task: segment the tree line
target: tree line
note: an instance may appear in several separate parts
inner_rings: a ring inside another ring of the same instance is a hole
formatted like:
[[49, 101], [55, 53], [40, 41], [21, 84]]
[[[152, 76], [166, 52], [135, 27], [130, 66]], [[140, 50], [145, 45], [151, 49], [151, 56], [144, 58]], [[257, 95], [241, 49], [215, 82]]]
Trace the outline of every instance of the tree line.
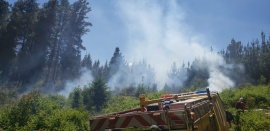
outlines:
[[[266, 84], [270, 83], [270, 60], [269, 62], [270, 56], [270, 35], [267, 40], [264, 32], [261, 32], [261, 40], [257, 39], [242, 45], [241, 41], [237, 41], [234, 39], [232, 39], [230, 44], [228, 44], [227, 48], [216, 53], [223, 58], [225, 62], [224, 65], [219, 65], [218, 68], [219, 71], [227, 76], [235, 82], [236, 87], [245, 83], [250, 83], [255, 85]], [[177, 67], [175, 63], [173, 63], [169, 72], [168, 73], [168, 77], [172, 84], [165, 84], [164, 89], [170, 92], [188, 91], [192, 90], [205, 88], [209, 86], [208, 80], [210, 77], [210, 67], [207, 59], [201, 58], [196, 58], [192, 63], [188, 62], [186, 66], [185, 62], [181, 67]], [[213, 53], [212, 47], [210, 50]]]
[[87, 13], [91, 11], [89, 4], [86, 0], [79, 0], [71, 4], [66, 0], [50, 0], [41, 6], [34, 0], [18, 0], [12, 5], [4, 0], [0, 4], [1, 9], [0, 44], [0, 75], [1, 87], [4, 88], [13, 89], [19, 92], [23, 92], [29, 89], [37, 89], [43, 92], [51, 92], [58, 91], [63, 89], [67, 80], [74, 80], [82, 74], [81, 68], [86, 68], [90, 70], [94, 78], [101, 78], [108, 82], [110, 78], [114, 79], [113, 83], [118, 83], [117, 87], [127, 85], [127, 81], [134, 81], [130, 83], [136, 83], [141, 80], [135, 80], [134, 77], [140, 73], [146, 73], [150, 75], [148, 77], [144, 76], [145, 81], [154, 81], [154, 76], [153, 69], [144, 61], [133, 63], [132, 70], [125, 62], [124, 57], [120, 52], [120, 50], [117, 46], [113, 55], [110, 61], [102, 65], [99, 60], [92, 61], [90, 54], [85, 55], [81, 61], [81, 51], [86, 49], [85, 48], [82, 43], [82, 36], [89, 31], [89, 27], [93, 25], [87, 21]]
[[1, 82], [10, 87], [17, 88], [22, 91], [23, 91], [26, 86], [32, 86], [37, 88], [44, 87], [44, 91], [49, 89], [45, 87], [52, 87], [49, 90], [59, 90], [63, 85], [63, 81], [69, 79], [73, 79], [79, 76], [80, 74], [81, 51], [86, 48], [82, 45], [82, 36], [89, 31], [88, 27], [92, 25], [90, 22], [86, 21], [87, 14], [91, 9], [88, 2], [85, 0], [79, 0], [71, 4], [66, 0], [50, 0], [41, 6], [34, 0], [18, 0], [12, 6], [6, 0], [1, 0], [0, 5], [0, 10], [1, 14], [0, 21], [0, 77]]
[[[155, 71], [145, 59], [138, 62], [128, 63], [120, 51], [120, 48], [116, 47], [111, 59], [102, 65], [99, 60], [92, 60], [91, 55], [87, 53], [82, 59], [81, 51], [85, 49], [82, 40], [82, 36], [89, 31], [89, 27], [93, 25], [87, 21], [87, 15], [91, 10], [89, 3], [85, 0], [79, 0], [71, 4], [66, 0], [50, 0], [42, 5], [40, 5], [34, 0], [18, 0], [12, 6], [8, 1], [2, 0], [0, 4], [0, 10], [1, 14], [0, 19], [0, 76], [1, 88], [23, 92], [29, 89], [37, 89], [43, 92], [50, 92], [62, 90], [65, 86], [66, 80], [76, 80], [82, 73], [81, 68], [86, 68], [90, 70], [94, 79], [102, 79], [107, 85], [113, 85], [113, 94], [124, 94], [137, 96], [138, 92], [157, 91], [157, 83], [155, 79]], [[218, 67], [220, 70], [235, 81], [237, 85], [248, 82], [255, 84], [264, 84], [269, 83], [270, 77], [270, 64], [269, 60], [270, 54], [270, 38], [266, 39], [263, 31], [261, 34], [261, 43], [258, 39], [244, 45], [239, 41], [232, 39], [230, 44], [228, 44], [227, 49], [219, 51], [218, 54], [223, 57], [227, 64], [234, 65], [229, 71], [223, 66]], [[168, 92], [178, 92], [182, 90], [192, 90], [200, 88], [204, 88], [209, 85], [208, 80], [210, 76], [207, 64], [207, 60], [200, 58], [196, 58], [193, 62], [183, 63], [181, 67], [177, 67], [173, 62], [171, 68], [168, 72], [168, 79], [162, 88]]]
[[[267, 40], [264, 32], [261, 32], [261, 42], [257, 39], [243, 45], [240, 41], [235, 41], [233, 38], [228, 46], [226, 51], [222, 51], [219, 53], [223, 56], [227, 63], [241, 64], [244, 66], [246, 74], [247, 74], [246, 80], [251, 83], [254, 84], [268, 84], [270, 81], [270, 69], [269, 71], [270, 65], [270, 60], [269, 62], [270, 56], [270, 35]], [[241, 76], [244, 77], [246, 76]]]

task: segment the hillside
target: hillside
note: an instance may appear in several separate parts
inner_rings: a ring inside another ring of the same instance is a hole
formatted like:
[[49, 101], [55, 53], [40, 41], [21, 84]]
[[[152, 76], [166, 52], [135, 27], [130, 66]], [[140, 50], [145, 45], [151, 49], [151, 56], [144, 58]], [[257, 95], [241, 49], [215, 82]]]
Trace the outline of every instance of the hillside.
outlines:
[[[87, 104], [83, 102], [83, 97], [76, 97], [76, 93], [79, 96], [83, 96], [83, 89], [81, 92], [78, 87], [71, 93], [69, 99], [57, 94], [51, 95], [41, 95], [40, 92], [36, 91], [31, 92], [22, 96], [11, 95], [11, 93], [5, 92], [1, 92], [1, 103], [6, 103], [0, 107], [0, 130], [56, 130], [54, 129], [61, 130], [71, 129], [78, 130], [89, 130], [89, 125], [88, 121], [91, 116], [99, 114], [104, 114], [126, 110], [139, 106], [138, 98], [135, 96], [120, 95], [116, 96], [111, 96], [98, 113], [93, 106], [89, 109]], [[239, 121], [241, 122], [240, 130], [246, 131], [244, 130], [254, 131], [270, 129], [270, 109], [269, 111], [270, 103], [270, 85], [266, 85], [254, 86], [250, 84], [245, 84], [236, 88], [226, 89], [219, 93], [226, 109], [233, 113], [235, 117], [234, 118], [232, 129], [235, 129], [239, 126], [235, 125], [237, 121], [236, 110], [234, 107], [235, 102], [241, 97], [243, 97], [247, 106], [247, 110], [243, 113], [241, 113]], [[150, 99], [160, 98], [164, 92], [161, 91], [153, 93], [147, 93], [147, 98]]]
[[[270, 129], [270, 114], [269, 116], [270, 110], [270, 85], [264, 85], [254, 86], [250, 84], [244, 84], [236, 88], [226, 89], [221, 92], [220, 95], [225, 107], [228, 111], [232, 112], [235, 116], [235, 118], [233, 124], [236, 124], [239, 120], [240, 122], [241, 124], [240, 129], [243, 131], [253, 131], [266, 130]], [[247, 108], [244, 112], [240, 114], [240, 118], [237, 120], [236, 114], [235, 103], [240, 97], [244, 98]], [[236, 125], [232, 127], [237, 130], [238, 129]]]

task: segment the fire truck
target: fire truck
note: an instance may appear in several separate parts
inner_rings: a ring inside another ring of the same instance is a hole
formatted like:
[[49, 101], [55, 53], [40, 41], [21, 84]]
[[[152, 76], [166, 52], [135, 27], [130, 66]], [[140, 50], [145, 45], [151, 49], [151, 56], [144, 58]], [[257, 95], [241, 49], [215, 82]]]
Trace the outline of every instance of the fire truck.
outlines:
[[156, 131], [160, 130], [169, 131], [228, 131], [230, 128], [226, 118], [226, 112], [224, 108], [221, 100], [219, 96], [218, 92], [210, 92], [208, 88], [206, 90], [202, 90], [194, 92], [183, 93], [177, 94], [168, 94], [164, 95], [159, 99], [150, 100], [146, 100], [146, 95], [140, 95], [140, 107], [120, 112], [98, 116], [95, 116], [90, 119], [90, 131], [120, 131], [124, 130], [131, 131], [135, 130], [139, 131], [144, 130]]

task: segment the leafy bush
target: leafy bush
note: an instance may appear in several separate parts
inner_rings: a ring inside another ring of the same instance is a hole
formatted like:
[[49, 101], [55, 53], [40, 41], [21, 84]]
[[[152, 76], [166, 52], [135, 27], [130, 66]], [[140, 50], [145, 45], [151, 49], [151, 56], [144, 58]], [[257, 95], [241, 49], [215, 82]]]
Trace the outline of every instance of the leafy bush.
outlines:
[[146, 99], [150, 100], [157, 99], [163, 97], [161, 96], [165, 94], [165, 92], [163, 91], [158, 91], [160, 92], [155, 92], [146, 94]]
[[102, 113], [106, 114], [116, 112], [118, 112], [131, 109], [139, 107], [139, 99], [135, 97], [125, 96], [115, 96], [113, 97], [109, 100], [109, 101], [107, 105], [107, 107], [102, 110]]
[[48, 116], [47, 116], [45, 120], [43, 129], [56, 130], [88, 130], [89, 125], [90, 124], [86, 123], [89, 117], [88, 113], [69, 108], [67, 109], [61, 109], [55, 110]]
[[[236, 115], [235, 102], [241, 97], [243, 97], [247, 107], [247, 111], [243, 112], [245, 113], [240, 113], [240, 125], [235, 126], [235, 130], [240, 130], [247, 131], [245, 130], [251, 131], [266, 130], [270, 129], [270, 121], [269, 110], [265, 110], [270, 106], [270, 94], [269, 96], [270, 90], [270, 85], [264, 85], [254, 86], [250, 84], [245, 84], [241, 85], [237, 88], [226, 89], [221, 92], [220, 95], [223, 102], [225, 108], [231, 112], [235, 112]], [[257, 110], [259, 109], [265, 109], [263, 110]], [[235, 124], [238, 122], [234, 121]]]
[[270, 116], [265, 114], [267, 113], [266, 112], [268, 111], [246, 111], [248, 112], [241, 113], [240, 118], [241, 126], [241, 130], [246, 131], [262, 131], [270, 129]]
[[[107, 107], [102, 110], [102, 113], [106, 114], [116, 112], [120, 112], [126, 110], [137, 108], [140, 108], [139, 101], [140, 103], [139, 98], [130, 96], [113, 96], [108, 102]], [[146, 96], [147, 98], [145, 99], [149, 100], [161, 98], [161, 96], [165, 93], [161, 91], [161, 92], [148, 93]]]
[[16, 92], [11, 90], [1, 89], [1, 86], [0, 89], [0, 97], [1, 95], [0, 100], [0, 107], [6, 104], [8, 104], [12, 102], [14, 102], [17, 97], [17, 93]]
[[74, 108], [82, 108], [83, 106], [83, 99], [82, 92], [81, 88], [77, 87], [73, 90], [74, 91], [70, 93], [69, 98], [71, 102], [71, 107]]
[[55, 104], [59, 105], [61, 107], [68, 107], [69, 106], [66, 98], [64, 97], [66, 96], [55, 94], [48, 94], [50, 95], [43, 96], [42, 100], [43, 99], [45, 101], [50, 101], [55, 102]]
[[24, 131], [33, 130], [89, 130], [89, 125], [88, 121], [89, 117], [89, 113], [84, 110], [77, 110], [65, 107], [66, 99], [59, 95], [55, 95], [41, 96], [38, 91], [34, 91], [27, 94], [23, 95], [21, 99], [13, 104], [0, 109], [0, 129], [7, 130], [26, 130]]
[[236, 88], [226, 89], [221, 92], [220, 95], [225, 107], [228, 108], [230, 107], [234, 107], [235, 102], [239, 100], [240, 97], [243, 97], [245, 102], [248, 109], [265, 108], [270, 107], [270, 94], [269, 96], [270, 90], [270, 85], [266, 86], [261, 86], [263, 85], [257, 86], [252, 86], [249, 84], [245, 84], [243, 85], [242, 85], [238, 88]]

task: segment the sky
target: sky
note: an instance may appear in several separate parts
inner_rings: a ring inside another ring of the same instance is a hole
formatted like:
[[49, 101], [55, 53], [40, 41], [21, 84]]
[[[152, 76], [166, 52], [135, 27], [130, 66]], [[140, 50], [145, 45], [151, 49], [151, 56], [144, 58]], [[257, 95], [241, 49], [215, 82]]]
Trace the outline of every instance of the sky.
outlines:
[[[82, 52], [82, 56], [89, 52], [93, 61], [98, 60], [103, 64], [107, 61], [109, 62], [114, 52], [116, 47], [119, 47], [121, 52], [125, 59], [129, 64], [140, 61], [144, 59], [155, 69], [156, 73], [157, 81], [166, 81], [166, 75], [174, 61], [179, 67], [184, 63], [191, 62], [196, 58], [207, 58], [209, 65], [211, 69], [209, 82], [224, 84], [223, 86], [233, 86], [233, 82], [217, 70], [218, 66], [226, 64], [221, 58], [210, 52], [210, 48], [213, 47], [213, 52], [217, 52], [228, 47], [233, 37], [236, 41], [241, 41], [244, 45], [254, 40], [259, 39], [262, 31], [266, 34], [267, 39], [270, 35], [270, 19], [269, 15], [270, 9], [270, 0], [225, 0], [223, 1], [211, 0], [130, 0], [89, 0], [91, 11], [87, 14], [88, 18], [87, 21], [91, 22], [93, 26], [89, 27], [90, 32], [83, 36], [83, 44], [87, 49]], [[228, 81], [226, 85], [222, 81], [216, 81], [215, 77], [221, 80]], [[44, 0], [37, 0], [38, 3], [44, 3]], [[10, 4], [15, 0], [9, 0]], [[71, 4], [75, 0], [70, 0]]]
[[[130, 52], [139, 52], [137, 51], [131, 51], [134, 44], [144, 41], [151, 39], [161, 40], [170, 39], [167, 37], [177, 37], [180, 39], [185, 39], [189, 44], [194, 41], [199, 42], [199, 45], [209, 48], [213, 47], [216, 52], [226, 48], [232, 38], [245, 44], [255, 39], [260, 39], [260, 34], [263, 30], [268, 37], [270, 34], [270, 18], [268, 13], [270, 12], [270, 1], [266, 0], [228, 0], [224, 1], [208, 0], [202, 1], [198, 0], [117, 0], [88, 0], [92, 11], [87, 14], [88, 18], [87, 21], [91, 22], [93, 26], [89, 27], [90, 31], [83, 36], [83, 44], [87, 49], [81, 53], [90, 53], [93, 60], [99, 60], [103, 63], [110, 60], [116, 47], [119, 47], [123, 55], [131, 61], [136, 60]], [[141, 46], [149, 47], [154, 46], [156, 43], [145, 43]], [[41, 4], [48, 1], [46, 0], [37, 0], [37, 2]], [[158, 45], [157, 43], [156, 46], [160, 46], [165, 45], [165, 41]], [[12, 3], [17, 0], [7, 0], [8, 2]], [[184, 45], [187, 43], [176, 43], [180, 45]], [[145, 58], [137, 58], [139, 59], [143, 59], [148, 57], [141, 55]], [[70, 0], [71, 4], [76, 0]], [[152, 52], [148, 50], [147, 52]]]
[[[211, 68], [210, 77], [208, 81], [210, 87], [234, 87], [234, 82], [218, 70], [218, 66], [226, 64], [223, 59], [210, 53], [211, 46], [215, 53], [226, 48], [233, 38], [237, 41], [241, 41], [243, 45], [256, 39], [260, 39], [261, 32], [264, 31], [268, 38], [270, 34], [270, 17], [267, 15], [270, 10], [269, 6], [270, 2], [266, 0], [228, 0], [224, 1], [208, 0], [201, 1], [197, 0], [190, 0], [186, 1], [176, 0], [97, 0], [95, 1], [89, 1], [92, 10], [89, 14], [89, 20], [93, 25], [90, 29], [91, 31], [83, 37], [85, 45], [93, 60], [99, 59], [103, 63], [110, 60], [113, 54], [115, 47], [119, 47], [127, 62], [131, 63], [145, 59], [155, 69], [156, 73], [157, 81], [163, 83], [166, 81], [167, 73], [174, 61], [179, 66], [184, 63], [191, 62], [196, 58], [201, 57], [207, 58]], [[230, 65], [225, 66], [230, 67]]]
[[[164, 0], [91, 0], [90, 4], [92, 11], [88, 14], [89, 20], [93, 25], [90, 29], [91, 31], [83, 37], [84, 43], [87, 49], [86, 52], [90, 53], [94, 60], [99, 59], [103, 64], [106, 60], [109, 61], [113, 54], [115, 47], [119, 47], [123, 55], [131, 61], [135, 59], [143, 59], [138, 57], [134, 58], [134, 52], [142, 57], [147, 58], [152, 50], [148, 50], [157, 46], [162, 47], [153, 53], [164, 53], [167, 48], [170, 52], [170, 48], [163, 47], [166, 44], [165, 39], [178, 39], [182, 42], [188, 42], [186, 43], [176, 43], [176, 46], [171, 45], [173, 49], [179, 45], [179, 51], [187, 52], [186, 56], [194, 55], [187, 53], [193, 51], [185, 50], [185, 45], [195, 42], [204, 47], [207, 48], [213, 47], [216, 52], [226, 48], [230, 42], [232, 38], [245, 44], [257, 38], [260, 40], [260, 35], [261, 31], [265, 32], [266, 36], [270, 36], [270, 17], [268, 16], [270, 1], [266, 0], [228, 0], [224, 1], [208, 0], [203, 1], [195, 0], [182, 1]], [[145, 50], [137, 51], [134, 46], [145, 47]], [[164, 40], [159, 45], [156, 40]]]
[[[209, 81], [210, 85], [222, 87], [226, 86], [230, 87], [234, 86], [233, 81], [220, 73], [217, 69], [219, 65], [224, 65], [224, 61], [212, 54], [209, 54], [211, 46], [216, 52], [227, 48], [233, 38], [237, 41], [241, 41], [243, 45], [256, 39], [260, 39], [261, 32], [264, 31], [268, 39], [270, 32], [270, 17], [267, 15], [270, 10], [269, 6], [270, 2], [266, 0], [228, 0], [224, 1], [208, 0], [201, 1], [197, 0], [188, 0], [184, 1], [178, 0], [98, 0], [89, 2], [92, 10], [89, 14], [89, 20], [93, 25], [90, 29], [91, 31], [83, 37], [85, 45], [93, 60], [99, 59], [103, 63], [110, 60], [113, 54], [115, 47], [119, 47], [126, 60], [131, 63], [145, 59], [155, 69], [156, 73], [157, 81], [166, 81], [167, 73], [174, 61], [179, 67], [184, 63], [191, 62], [196, 58], [207, 57], [210, 62], [213, 66]], [[224, 84], [225, 83], [219, 80], [229, 81]], [[217, 84], [211, 84], [212, 81]]]

